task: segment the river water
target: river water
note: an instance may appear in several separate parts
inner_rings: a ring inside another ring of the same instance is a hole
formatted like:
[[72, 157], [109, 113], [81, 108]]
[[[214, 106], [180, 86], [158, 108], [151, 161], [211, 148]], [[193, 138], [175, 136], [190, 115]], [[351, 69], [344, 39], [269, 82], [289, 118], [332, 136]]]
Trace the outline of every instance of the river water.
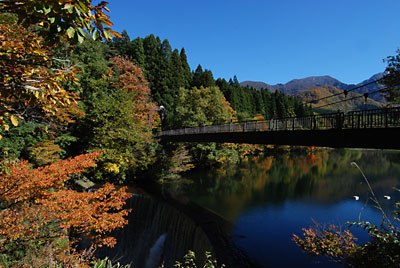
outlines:
[[[114, 233], [119, 243], [112, 249], [100, 248], [95, 255], [101, 258], [108, 256], [113, 260], [140, 268], [157, 268], [162, 262], [166, 268], [171, 267], [190, 250], [195, 251], [198, 262], [198, 267], [202, 267], [205, 251], [213, 251], [229, 268], [256, 267], [341, 267], [335, 263], [323, 258], [311, 258], [299, 249], [292, 240], [293, 234], [302, 235], [302, 229], [318, 224], [322, 226], [332, 224], [347, 226], [346, 221], [368, 221], [379, 226], [383, 214], [375, 208], [371, 198], [371, 192], [361, 172], [350, 163], [355, 162], [363, 171], [385, 213], [391, 218], [395, 202], [400, 200], [400, 193], [394, 188], [400, 188], [400, 151], [333, 149], [318, 149], [287, 152], [282, 151], [251, 157], [239, 165], [223, 169], [214, 170], [210, 169], [193, 171], [184, 175], [184, 180], [161, 185], [163, 194], [149, 195], [145, 193], [137, 193], [128, 201], [127, 206], [133, 210], [129, 217], [129, 223], [124, 229]], [[367, 235], [357, 227], [351, 227], [351, 231], [363, 242], [367, 241]]]
[[[263, 267], [341, 267], [323, 258], [312, 259], [298, 248], [292, 240], [293, 234], [302, 235], [302, 228], [313, 226], [316, 222], [322, 225], [336, 224], [346, 227], [346, 222], [363, 220], [378, 224], [382, 221], [382, 213], [377, 210], [371, 200], [371, 193], [365, 180], [359, 170], [350, 163], [355, 162], [362, 169], [381, 205], [388, 215], [392, 215], [395, 201], [400, 200], [399, 192], [394, 189], [400, 187], [400, 151], [332, 149], [319, 149], [311, 151], [300, 151], [293, 153], [282, 152], [249, 158], [238, 166], [225, 169], [196, 171], [185, 176], [191, 183], [164, 186], [178, 199], [191, 201], [220, 215], [235, 226], [231, 232], [232, 242], [246, 253], [252, 261]], [[368, 238], [363, 231], [356, 227], [351, 227], [351, 231], [360, 238], [360, 243]]]

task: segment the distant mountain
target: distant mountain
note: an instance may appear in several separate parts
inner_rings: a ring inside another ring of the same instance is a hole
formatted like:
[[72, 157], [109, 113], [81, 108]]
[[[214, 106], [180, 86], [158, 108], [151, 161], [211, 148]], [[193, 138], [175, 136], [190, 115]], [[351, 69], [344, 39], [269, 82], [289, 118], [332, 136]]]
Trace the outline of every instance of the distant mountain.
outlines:
[[[350, 84], [346, 84], [336, 79], [329, 76], [315, 76], [309, 77], [302, 79], [296, 79], [292, 80], [285, 84], [281, 84], [271, 85], [263, 82], [245, 81], [240, 83], [241, 86], [250, 86], [259, 89], [264, 88], [268, 88], [268, 90], [273, 92], [277, 90], [281, 91], [288, 95], [297, 95], [302, 92], [312, 88], [318, 87], [331, 86], [343, 90], [351, 90], [351, 89], [378, 79], [382, 78], [384, 74], [382, 73], [378, 73], [370, 78], [356, 85]], [[353, 91], [362, 94], [368, 92], [373, 92], [383, 87], [375, 83], [361, 88]], [[378, 93], [368, 96], [377, 101], [381, 102], [385, 102], [385, 101], [382, 95]]]
[[253, 81], [242, 81], [244, 82], [240, 82], [240, 85], [244, 87], [247, 86], [252, 87], [258, 90], [264, 89], [267, 88], [271, 91], [271, 87], [274, 87], [268, 84], [263, 82]]
[[283, 85], [276, 85], [277, 89], [284, 92], [285, 94], [290, 95], [296, 95], [299, 93], [308, 89], [316, 87], [331, 86], [342, 89], [348, 89], [349, 85], [343, 83], [338, 80], [333, 78], [329, 76], [313, 76], [308, 78], [300, 79], [294, 79]]
[[270, 85], [264, 82], [244, 81], [239, 84], [242, 86], [250, 86], [256, 88], [256, 89], [267, 88], [271, 91], [279, 90], [289, 95], [296, 95], [300, 92], [314, 87], [319, 87], [328, 85], [336, 87], [342, 89], [348, 89], [350, 85], [345, 84], [336, 79], [329, 76], [314, 76], [301, 79], [294, 79], [285, 84]]
[[[362, 94], [369, 92], [370, 93], [378, 90], [384, 88], [384, 86], [380, 84], [376, 83], [373, 83], [373, 84], [362, 87], [359, 89], [354, 90], [353, 92], [356, 92]], [[356, 87], [372, 82], [379, 79], [383, 78], [384, 74], [385, 73], [379, 73], [372, 76], [372, 77], [356, 85]], [[375, 93], [369, 97], [379, 102], [386, 103], [386, 101], [383, 96], [383, 95], [379, 93]]]
[[[362, 94], [354, 92], [349, 92], [347, 96], [348, 101], [344, 102], [339, 102], [344, 100], [344, 94], [340, 94], [344, 91], [332, 86], [324, 86], [322, 87], [316, 87], [303, 91], [297, 95], [299, 99], [305, 102], [310, 102], [314, 108], [315, 111], [318, 112], [323, 113], [336, 111], [340, 109], [344, 111], [348, 111], [357, 110], [379, 108], [383, 106], [383, 103], [378, 102], [372, 99], [368, 99], [365, 103], [365, 99]], [[319, 100], [320, 98], [337, 94], [339, 95], [323, 100]], [[324, 105], [337, 102], [339, 103], [327, 106]], [[318, 100], [320, 101], [313, 101]]]

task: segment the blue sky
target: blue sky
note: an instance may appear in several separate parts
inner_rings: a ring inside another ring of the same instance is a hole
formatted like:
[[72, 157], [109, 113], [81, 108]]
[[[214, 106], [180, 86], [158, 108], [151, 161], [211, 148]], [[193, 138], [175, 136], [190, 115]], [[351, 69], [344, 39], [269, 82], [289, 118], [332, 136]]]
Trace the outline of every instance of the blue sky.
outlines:
[[248, 80], [261, 81], [271, 84], [285, 83], [292, 79], [321, 75], [329, 75], [346, 83], [358, 83], [385, 69], [385, 64], [382, 60], [388, 56], [393, 55], [400, 46], [400, 0], [240, 0], [208, 0], [196, 1], [188, 0], [152, 1], [110, 0], [108, 6], [111, 10], [111, 19], [114, 23], [114, 30], [121, 31], [125, 28], [131, 38], [144, 37], [152, 33], [162, 39], [168, 39], [173, 48], [185, 48], [191, 68], [195, 69], [200, 64], [213, 72], [215, 78], [221, 77], [228, 79], [236, 75], [240, 81]]

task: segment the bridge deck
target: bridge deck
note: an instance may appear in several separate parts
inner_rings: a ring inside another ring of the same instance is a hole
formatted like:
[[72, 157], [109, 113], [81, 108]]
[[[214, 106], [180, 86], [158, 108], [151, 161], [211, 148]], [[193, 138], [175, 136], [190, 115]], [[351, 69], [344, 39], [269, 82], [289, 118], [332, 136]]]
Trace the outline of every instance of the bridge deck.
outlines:
[[219, 133], [194, 134], [186, 135], [179, 135], [161, 136], [162, 141], [179, 142], [219, 142], [261, 144], [304, 146], [313, 146], [339, 148], [364, 148], [387, 149], [400, 149], [400, 128], [375, 128], [365, 130], [353, 129], [331, 130], [308, 130], [286, 131], [253, 132]]
[[157, 134], [163, 141], [186, 142], [225, 142], [261, 144], [317, 146], [339, 148], [369, 148], [392, 149], [400, 149], [400, 108], [396, 108], [367, 110], [350, 112], [346, 114], [341, 112], [337, 113], [327, 114], [296, 118], [288, 118], [276, 120], [252, 121], [232, 123], [228, 124], [207, 126], [163, 131]]

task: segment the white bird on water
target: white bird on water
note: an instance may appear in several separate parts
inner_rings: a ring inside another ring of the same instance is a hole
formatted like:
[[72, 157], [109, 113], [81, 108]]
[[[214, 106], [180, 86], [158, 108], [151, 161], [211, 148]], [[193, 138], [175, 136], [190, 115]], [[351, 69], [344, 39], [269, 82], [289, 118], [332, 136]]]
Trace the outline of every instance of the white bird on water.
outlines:
[[387, 195], [384, 195], [384, 199], [385, 197], [388, 201], [389, 199], [390, 201], [391, 197]]
[[356, 196], [353, 196], [355, 200], [359, 200], [359, 196], [355, 195]]

